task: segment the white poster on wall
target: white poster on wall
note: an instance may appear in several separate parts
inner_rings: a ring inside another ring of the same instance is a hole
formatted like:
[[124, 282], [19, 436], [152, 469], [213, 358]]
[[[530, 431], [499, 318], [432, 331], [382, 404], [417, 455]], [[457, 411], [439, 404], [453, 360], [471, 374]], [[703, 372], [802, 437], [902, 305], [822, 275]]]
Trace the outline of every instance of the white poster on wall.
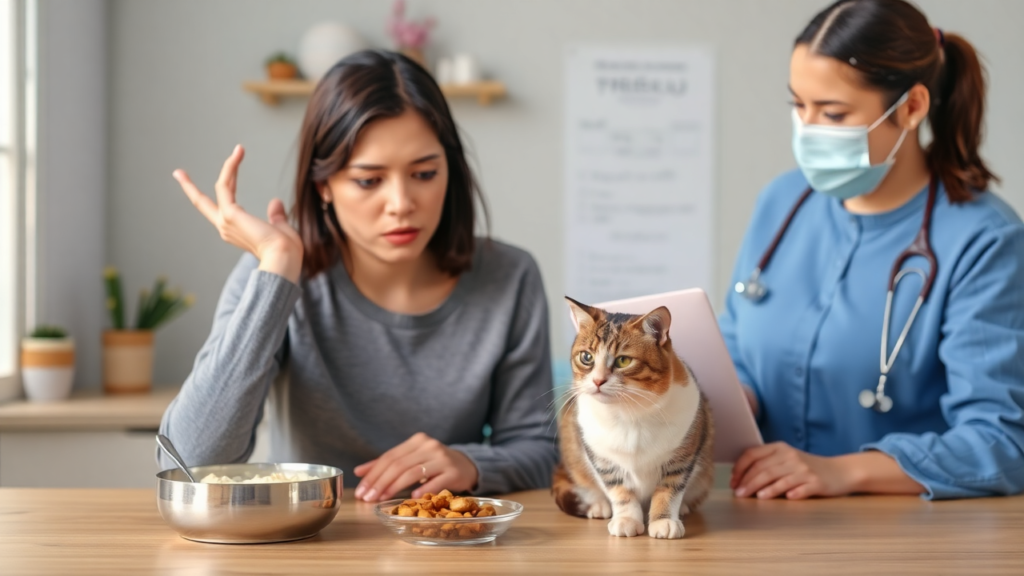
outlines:
[[673, 47], [660, 48], [577, 46], [565, 50], [565, 194], [567, 295], [587, 304], [694, 287], [712, 289], [713, 191], [713, 58], [710, 49]]

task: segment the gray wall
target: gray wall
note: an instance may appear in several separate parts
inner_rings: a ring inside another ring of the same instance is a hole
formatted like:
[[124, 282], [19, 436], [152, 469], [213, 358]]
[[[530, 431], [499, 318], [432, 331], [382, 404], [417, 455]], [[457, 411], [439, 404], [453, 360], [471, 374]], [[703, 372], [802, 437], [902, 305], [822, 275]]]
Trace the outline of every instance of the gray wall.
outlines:
[[[239, 199], [247, 209], [262, 214], [270, 197], [288, 198], [303, 100], [269, 108], [239, 88], [243, 80], [261, 77], [261, 59], [280, 48], [294, 52], [304, 30], [320, 20], [339, 20], [354, 26], [378, 46], [388, 46], [382, 27], [391, 3], [375, 0], [285, 2], [209, 0], [172, 2], [113, 0], [110, 5], [109, 192], [107, 199], [107, 256], [122, 270], [131, 294], [162, 272], [199, 298], [195, 308], [158, 333], [156, 376], [158, 382], [180, 383], [206, 336], [221, 285], [240, 253], [225, 244], [185, 199], [169, 175], [173, 168], [185, 167], [209, 193], [221, 163], [237, 141], [249, 148], [239, 181]], [[774, 175], [793, 166], [786, 88], [791, 41], [808, 19], [828, 2], [821, 0], [572, 0], [414, 0], [409, 8], [414, 15], [432, 14], [439, 19], [434, 52], [470, 51], [478, 55], [486, 70], [509, 85], [511, 98], [487, 109], [470, 102], [455, 102], [453, 110], [475, 153], [481, 180], [492, 210], [495, 236], [530, 250], [541, 264], [554, 317], [563, 315], [562, 190], [562, 47], [571, 42], [712, 45], [717, 56], [716, 293], [712, 300], [719, 302], [757, 193]], [[1018, 104], [1024, 89], [1024, 37], [1018, 27], [1024, 19], [1024, 3], [1010, 0], [933, 0], [920, 2], [934, 24], [967, 35], [987, 58], [991, 79], [987, 157], [1003, 179], [1002, 193], [1020, 210], [1024, 208], [1024, 172], [1018, 135], [1024, 131], [1024, 109]], [[564, 346], [557, 337], [556, 356], [564, 355]]]
[[108, 97], [107, 2], [103, 0], [45, 0], [38, 3], [38, 80], [37, 241], [38, 245], [34, 320], [39, 323], [56, 323], [66, 327], [77, 342], [75, 387], [96, 387], [101, 380], [100, 332], [105, 325], [104, 296], [101, 280], [106, 257], [104, 232], [107, 213], [107, 111]]

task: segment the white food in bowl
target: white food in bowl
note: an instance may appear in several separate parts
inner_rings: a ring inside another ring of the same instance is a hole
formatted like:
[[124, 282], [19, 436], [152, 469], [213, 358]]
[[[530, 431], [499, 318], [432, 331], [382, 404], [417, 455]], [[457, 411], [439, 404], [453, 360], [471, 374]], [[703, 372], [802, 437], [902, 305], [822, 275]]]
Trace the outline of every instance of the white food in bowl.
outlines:
[[299, 471], [290, 473], [277, 471], [266, 475], [255, 474], [252, 478], [243, 480], [241, 476], [221, 476], [211, 473], [201, 479], [199, 482], [209, 484], [257, 484], [276, 483], [297, 482], [313, 480], [317, 480], [321, 477]]

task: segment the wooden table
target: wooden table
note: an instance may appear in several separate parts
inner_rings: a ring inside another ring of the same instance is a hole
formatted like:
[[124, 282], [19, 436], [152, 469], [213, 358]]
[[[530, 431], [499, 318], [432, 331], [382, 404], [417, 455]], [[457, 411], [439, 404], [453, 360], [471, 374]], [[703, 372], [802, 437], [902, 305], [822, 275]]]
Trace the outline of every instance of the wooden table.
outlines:
[[972, 574], [1024, 574], [1024, 497], [927, 503], [915, 497], [859, 497], [801, 502], [740, 500], [723, 491], [716, 492], [700, 513], [688, 518], [686, 539], [674, 541], [609, 537], [604, 521], [576, 519], [558, 512], [545, 490], [511, 495], [527, 509], [506, 534], [492, 544], [463, 548], [429, 548], [400, 542], [384, 530], [372, 513], [372, 505], [345, 500], [335, 522], [311, 540], [269, 545], [219, 545], [195, 543], [180, 538], [159, 518], [152, 490], [22, 489], [0, 489], [0, 574], [329, 574], [385, 573], [406, 574], [636, 574], [640, 573], [709, 574], [775, 573], [782, 574]]

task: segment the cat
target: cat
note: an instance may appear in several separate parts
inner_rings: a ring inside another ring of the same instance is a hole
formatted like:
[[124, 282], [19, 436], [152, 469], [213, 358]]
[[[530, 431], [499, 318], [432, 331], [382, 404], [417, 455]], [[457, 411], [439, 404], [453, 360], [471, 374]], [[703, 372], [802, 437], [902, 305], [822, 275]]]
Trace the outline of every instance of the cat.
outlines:
[[713, 483], [713, 425], [709, 405], [689, 368], [674, 353], [669, 336], [671, 317], [668, 308], [660, 307], [642, 316], [607, 312], [567, 298], [578, 332], [570, 352], [574, 381], [559, 421], [559, 439], [562, 459], [554, 474], [551, 491], [560, 509], [571, 515], [589, 518], [611, 518], [607, 528], [612, 535], [629, 537], [644, 534], [644, 507], [649, 505], [647, 532], [652, 538], [683, 538], [685, 531], [681, 518], [703, 502]]

